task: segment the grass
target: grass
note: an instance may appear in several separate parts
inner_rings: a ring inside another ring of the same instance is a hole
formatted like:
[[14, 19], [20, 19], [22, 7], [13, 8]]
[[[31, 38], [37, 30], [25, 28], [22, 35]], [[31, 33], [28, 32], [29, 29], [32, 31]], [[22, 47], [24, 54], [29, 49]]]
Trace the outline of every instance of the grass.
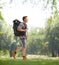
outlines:
[[14, 59], [16, 60], [12, 59], [8, 59], [4, 58], [3, 60], [1, 57], [0, 61], [0, 65], [59, 65], [59, 60], [54, 60], [48, 59], [50, 60], [44, 59], [34, 59], [25, 61], [20, 59]]

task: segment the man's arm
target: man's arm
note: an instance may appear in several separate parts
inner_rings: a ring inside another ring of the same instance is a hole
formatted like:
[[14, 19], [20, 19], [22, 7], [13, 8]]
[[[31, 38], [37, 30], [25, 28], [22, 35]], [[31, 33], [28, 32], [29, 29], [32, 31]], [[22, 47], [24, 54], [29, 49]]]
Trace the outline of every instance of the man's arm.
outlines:
[[26, 32], [28, 30], [26, 29], [22, 29], [22, 28], [18, 26], [17, 30], [22, 32]]
[[22, 23], [21, 22], [17, 28], [17, 30], [23, 32], [27, 32], [27, 29], [22, 29], [22, 28], [24, 24]]

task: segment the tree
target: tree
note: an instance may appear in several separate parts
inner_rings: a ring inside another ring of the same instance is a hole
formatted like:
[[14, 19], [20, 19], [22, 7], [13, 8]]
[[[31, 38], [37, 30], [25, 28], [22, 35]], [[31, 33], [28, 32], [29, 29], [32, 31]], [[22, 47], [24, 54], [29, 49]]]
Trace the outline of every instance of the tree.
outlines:
[[46, 41], [50, 42], [49, 43], [49, 49], [52, 54], [53, 57], [58, 55], [59, 53], [58, 48], [59, 50], [59, 43], [58, 38], [59, 40], [59, 33], [58, 35], [59, 29], [59, 16], [57, 11], [55, 11], [54, 14], [54, 16], [49, 18], [47, 22], [46, 29]]
[[27, 48], [28, 46], [27, 52], [31, 54], [44, 54], [46, 52], [43, 52], [43, 47], [46, 48], [44, 47], [45, 43], [45, 30], [40, 28], [36, 28], [32, 29], [29, 33], [28, 37], [28, 41]]

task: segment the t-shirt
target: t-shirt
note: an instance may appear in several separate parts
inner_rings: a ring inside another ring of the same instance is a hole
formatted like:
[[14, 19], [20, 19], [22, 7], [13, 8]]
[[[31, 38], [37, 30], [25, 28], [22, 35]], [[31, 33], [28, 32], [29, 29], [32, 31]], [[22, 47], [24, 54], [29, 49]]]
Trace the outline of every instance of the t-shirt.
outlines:
[[[26, 29], [29, 29], [27, 28], [27, 24], [23, 22], [21, 22], [18, 27], [18, 29], [21, 28], [21, 29], [25, 29], [26, 26]], [[26, 38], [27, 40], [27, 31], [24, 36], [20, 36], [20, 38]]]

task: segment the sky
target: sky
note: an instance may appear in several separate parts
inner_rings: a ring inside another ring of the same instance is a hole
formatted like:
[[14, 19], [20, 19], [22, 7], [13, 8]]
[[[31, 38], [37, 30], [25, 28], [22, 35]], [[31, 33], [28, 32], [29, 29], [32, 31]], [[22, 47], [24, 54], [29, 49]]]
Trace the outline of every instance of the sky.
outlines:
[[[7, 23], [7, 24], [12, 25], [13, 24], [13, 20], [16, 19], [20, 20], [21, 22], [22, 20], [23, 15], [24, 16], [28, 16], [29, 22], [28, 20], [28, 25], [29, 29], [31, 27], [39, 27], [40, 28], [45, 27], [45, 25], [47, 18], [49, 18], [51, 14], [51, 10], [49, 8], [45, 10], [43, 8], [42, 2], [39, 3], [39, 7], [34, 6], [33, 8], [32, 5], [28, 2], [24, 4], [21, 3], [21, 0], [13, 0], [12, 4], [9, 4], [7, 3], [6, 6], [3, 7], [2, 12], [4, 18]], [[8, 0], [6, 0], [6, 2], [10, 1]], [[28, 1], [29, 1], [30, 0], [28, 0]]]

